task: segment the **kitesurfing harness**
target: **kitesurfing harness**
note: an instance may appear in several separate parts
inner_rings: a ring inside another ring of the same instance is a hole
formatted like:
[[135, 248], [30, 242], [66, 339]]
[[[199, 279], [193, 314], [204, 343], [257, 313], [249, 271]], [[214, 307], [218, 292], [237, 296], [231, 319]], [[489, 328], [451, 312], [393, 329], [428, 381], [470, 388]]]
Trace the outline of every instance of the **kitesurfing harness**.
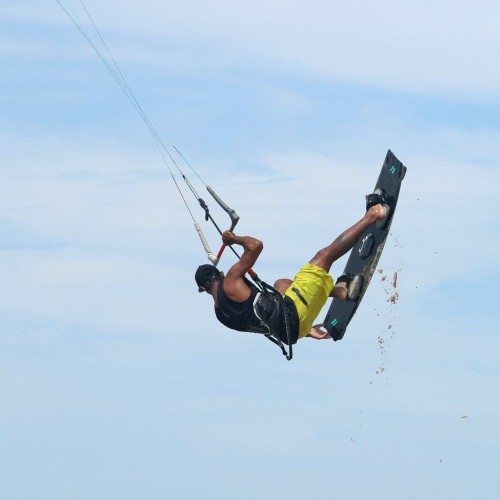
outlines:
[[[257, 286], [244, 277], [243, 279], [250, 291], [248, 298], [242, 301], [235, 301], [225, 293], [222, 279], [216, 289], [214, 310], [217, 318], [223, 325], [233, 330], [262, 334], [270, 339], [279, 346], [292, 344], [296, 342], [299, 330], [299, 320], [297, 311], [292, 300], [283, 296], [271, 287], [264, 283], [264, 289]], [[195, 276], [200, 277], [204, 270], [208, 273], [210, 267], [217, 272], [215, 267], [207, 265], [201, 265]]]

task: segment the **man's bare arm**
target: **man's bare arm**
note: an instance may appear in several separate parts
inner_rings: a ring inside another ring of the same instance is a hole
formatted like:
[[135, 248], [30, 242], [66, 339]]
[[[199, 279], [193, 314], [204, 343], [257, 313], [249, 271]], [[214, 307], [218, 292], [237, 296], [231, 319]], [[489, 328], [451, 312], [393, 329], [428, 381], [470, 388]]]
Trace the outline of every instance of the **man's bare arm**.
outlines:
[[254, 265], [263, 249], [263, 244], [261, 241], [249, 236], [238, 236], [226, 230], [222, 236], [223, 243], [227, 245], [237, 244], [243, 247], [243, 253], [238, 262], [229, 269], [224, 280], [224, 292], [232, 299], [236, 301], [244, 301], [249, 297], [251, 292], [243, 279], [245, 275]]

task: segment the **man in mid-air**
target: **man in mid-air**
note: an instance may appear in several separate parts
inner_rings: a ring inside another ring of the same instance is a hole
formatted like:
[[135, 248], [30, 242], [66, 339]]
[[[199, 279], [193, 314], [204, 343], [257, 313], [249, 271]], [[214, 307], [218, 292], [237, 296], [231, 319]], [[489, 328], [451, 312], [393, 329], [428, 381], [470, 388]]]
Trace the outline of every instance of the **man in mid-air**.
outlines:
[[316, 339], [326, 339], [331, 338], [321, 324], [313, 325], [329, 296], [344, 300], [356, 300], [362, 285], [362, 276], [341, 276], [335, 285], [329, 273], [332, 264], [352, 248], [363, 232], [374, 224], [382, 228], [388, 217], [390, 208], [381, 194], [372, 194], [367, 197], [367, 211], [361, 219], [335, 239], [331, 244], [320, 250], [316, 254], [296, 275], [293, 281], [289, 279], [278, 279], [273, 286], [283, 296], [283, 300], [272, 301], [244, 276], [253, 268], [263, 248], [263, 242], [248, 236], [238, 236], [228, 231], [223, 233], [222, 240], [225, 245], [239, 245], [244, 249], [240, 259], [228, 271], [226, 275], [214, 266], [207, 264], [199, 266], [194, 276], [200, 292], [206, 292], [213, 297], [216, 316], [221, 323], [234, 330], [261, 333], [273, 336], [287, 344], [291, 335], [291, 343], [295, 343], [298, 339], [308, 336]]

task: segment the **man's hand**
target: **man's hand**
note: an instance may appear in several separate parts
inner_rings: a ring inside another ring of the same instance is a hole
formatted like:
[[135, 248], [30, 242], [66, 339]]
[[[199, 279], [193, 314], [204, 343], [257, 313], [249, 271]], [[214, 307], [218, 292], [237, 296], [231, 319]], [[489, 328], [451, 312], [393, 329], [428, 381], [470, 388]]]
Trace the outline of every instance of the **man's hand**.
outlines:
[[228, 246], [233, 244], [236, 243], [237, 237], [235, 234], [229, 231], [224, 231], [222, 235], [222, 240], [224, 244]]
[[322, 329], [323, 325], [324, 324], [318, 324], [313, 326], [311, 330], [307, 336], [313, 338], [320, 340], [325, 339], [331, 339], [331, 338], [330, 334], [326, 331]]

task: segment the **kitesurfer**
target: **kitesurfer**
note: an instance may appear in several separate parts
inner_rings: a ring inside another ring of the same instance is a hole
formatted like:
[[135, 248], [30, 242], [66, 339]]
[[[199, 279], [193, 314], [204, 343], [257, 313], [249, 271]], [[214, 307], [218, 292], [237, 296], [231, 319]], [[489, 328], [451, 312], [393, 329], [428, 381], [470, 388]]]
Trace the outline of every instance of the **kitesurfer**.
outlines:
[[217, 320], [233, 330], [262, 333], [273, 336], [287, 342], [286, 330], [288, 329], [293, 343], [306, 336], [317, 339], [327, 339], [331, 336], [322, 328], [322, 324], [313, 324], [329, 296], [344, 300], [355, 300], [362, 285], [360, 276], [343, 276], [338, 279], [336, 286], [329, 272], [332, 264], [352, 248], [363, 232], [373, 224], [381, 225], [388, 216], [389, 208], [384, 202], [383, 198], [376, 194], [371, 194], [367, 199], [367, 211], [361, 219], [335, 239], [331, 244], [320, 250], [316, 254], [296, 275], [293, 281], [289, 279], [278, 279], [273, 286], [282, 296], [284, 300], [274, 300], [273, 294], [263, 293], [251, 282], [245, 276], [253, 267], [263, 249], [263, 242], [249, 236], [238, 236], [228, 230], [223, 233], [222, 240], [225, 245], [239, 245], [244, 249], [241, 257], [225, 274], [212, 265], [206, 264], [198, 267], [195, 277], [199, 292], [205, 292], [213, 297]]

